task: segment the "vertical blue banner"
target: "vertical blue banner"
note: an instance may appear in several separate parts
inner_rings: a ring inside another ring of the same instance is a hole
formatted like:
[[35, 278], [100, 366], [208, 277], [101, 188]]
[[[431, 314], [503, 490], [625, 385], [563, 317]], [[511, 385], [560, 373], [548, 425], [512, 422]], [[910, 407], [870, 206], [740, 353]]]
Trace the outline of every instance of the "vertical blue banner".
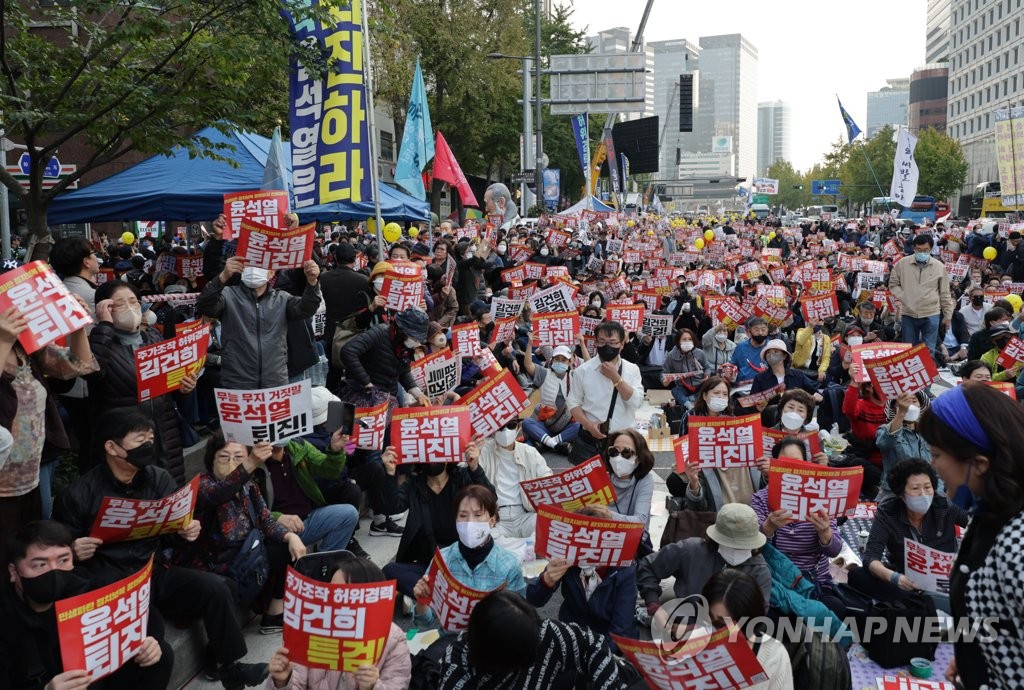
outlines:
[[620, 153], [622, 173], [622, 185], [624, 193], [628, 193], [629, 169], [629, 160], [625, 153]]
[[589, 122], [587, 113], [583, 113], [572, 116], [571, 121], [577, 150], [581, 166], [581, 170], [584, 174], [585, 179], [589, 179], [590, 153], [589, 130]]
[[556, 211], [560, 199], [560, 169], [547, 168], [543, 170], [543, 195], [545, 208], [549, 211]]
[[417, 59], [403, 137], [395, 170], [394, 179], [396, 183], [418, 199], [426, 201], [426, 193], [422, 173], [428, 161], [434, 157], [435, 145], [425, 87], [419, 60]]
[[[370, 147], [363, 53], [362, 0], [353, 0], [349, 6], [330, 10], [331, 21], [324, 24], [311, 18], [297, 22], [289, 15], [298, 42], [314, 42], [320, 46], [331, 65], [325, 81], [298, 62], [293, 62], [290, 77], [289, 109], [293, 193], [295, 209], [338, 201], [360, 202], [372, 199]], [[306, 4], [312, 5], [319, 0], [306, 0]]]

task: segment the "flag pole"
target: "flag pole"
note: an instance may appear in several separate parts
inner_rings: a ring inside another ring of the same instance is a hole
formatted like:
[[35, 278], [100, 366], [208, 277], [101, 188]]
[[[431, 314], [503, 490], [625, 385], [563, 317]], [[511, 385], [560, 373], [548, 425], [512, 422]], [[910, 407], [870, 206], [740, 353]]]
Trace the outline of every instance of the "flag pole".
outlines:
[[372, 196], [374, 205], [376, 238], [379, 256], [384, 256], [384, 247], [382, 230], [383, 222], [380, 206], [377, 155], [377, 133], [375, 121], [371, 53], [365, 0], [356, 0], [360, 5], [361, 27], [363, 39], [364, 80], [368, 112], [367, 117], [369, 138], [368, 147]]

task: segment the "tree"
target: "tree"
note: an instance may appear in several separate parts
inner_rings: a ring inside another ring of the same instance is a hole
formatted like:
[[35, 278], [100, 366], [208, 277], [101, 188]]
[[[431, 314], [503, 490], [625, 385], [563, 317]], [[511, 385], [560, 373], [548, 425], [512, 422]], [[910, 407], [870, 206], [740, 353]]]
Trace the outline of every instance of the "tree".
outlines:
[[843, 192], [854, 205], [868, 204], [873, 197], [888, 195], [893, 173], [893, 163], [896, 147], [893, 127], [885, 126], [865, 142], [858, 142], [847, 146], [846, 160], [840, 165], [839, 175], [843, 185]]
[[[230, 159], [231, 151], [216, 148], [208, 141], [193, 141], [190, 134], [212, 124], [225, 132], [237, 127], [268, 131], [286, 111], [289, 58], [299, 55], [311, 69], [327, 69], [317, 49], [295, 45], [287, 22], [281, 17], [279, 0], [179, 0], [173, 4], [115, 0], [82, 0], [71, 3], [3, 2], [0, 31], [0, 101], [7, 137], [26, 145], [32, 166], [27, 189], [2, 169], [0, 180], [25, 207], [30, 233], [37, 239], [47, 235], [47, 209], [53, 198], [81, 176], [132, 151], [148, 154], [165, 152], [178, 145], [187, 147], [190, 155]], [[77, 166], [77, 171], [48, 190], [41, 185], [46, 162], [75, 137], [83, 138], [91, 152]], [[325, 0], [316, 8], [298, 7], [293, 13], [297, 19], [325, 16], [341, 0]], [[75, 32], [51, 28], [42, 31], [39, 27], [76, 26]], [[43, 258], [48, 248], [44, 243], [35, 258]]]
[[932, 196], [942, 201], [958, 194], [967, 179], [968, 165], [959, 142], [932, 128], [927, 128], [918, 132], [918, 141], [915, 151], [915, 157], [919, 170], [918, 194]]
[[767, 170], [766, 177], [779, 180], [779, 194], [771, 199], [772, 203], [784, 206], [788, 209], [795, 209], [803, 207], [807, 204], [810, 197], [810, 188], [800, 173], [794, 169], [791, 163], [783, 159], [778, 159]]

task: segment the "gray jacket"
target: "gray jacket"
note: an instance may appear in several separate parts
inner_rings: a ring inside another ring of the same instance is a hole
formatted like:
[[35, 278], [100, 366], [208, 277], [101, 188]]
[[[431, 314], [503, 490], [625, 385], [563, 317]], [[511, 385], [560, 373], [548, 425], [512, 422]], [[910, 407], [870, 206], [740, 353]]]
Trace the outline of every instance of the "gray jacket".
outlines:
[[244, 286], [225, 286], [216, 275], [205, 286], [196, 304], [196, 309], [199, 314], [221, 320], [222, 357], [221, 386], [228, 389], [257, 389], [281, 386], [288, 383], [287, 322], [311, 318], [319, 308], [321, 297], [319, 285], [306, 285], [302, 298], [269, 288], [258, 300], [255, 291]]

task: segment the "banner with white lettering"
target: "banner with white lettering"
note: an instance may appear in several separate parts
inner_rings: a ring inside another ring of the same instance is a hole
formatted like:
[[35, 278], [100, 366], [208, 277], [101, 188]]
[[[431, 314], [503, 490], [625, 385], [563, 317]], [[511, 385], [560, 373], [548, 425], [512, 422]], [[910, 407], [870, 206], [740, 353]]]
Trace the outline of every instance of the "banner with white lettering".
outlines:
[[188, 526], [192, 519], [197, 501], [200, 479], [198, 475], [181, 489], [161, 499], [138, 499], [104, 496], [88, 536], [99, 539], [105, 543], [136, 540], [176, 533]]
[[312, 432], [312, 399], [310, 381], [307, 379], [299, 382], [268, 389], [239, 390], [214, 388], [215, 398], [224, 436], [229, 441], [252, 445], [260, 441], [280, 444]]
[[805, 520], [813, 513], [825, 512], [829, 517], [838, 517], [852, 513], [856, 508], [863, 478], [863, 467], [835, 468], [797, 460], [779, 458], [771, 460], [769, 475], [768, 502], [770, 510], [788, 510], [796, 520]]
[[595, 456], [585, 462], [553, 475], [532, 480], [521, 481], [520, 485], [530, 504], [535, 509], [541, 505], [554, 505], [566, 511], [574, 511], [586, 505], [598, 504], [607, 505], [615, 500], [615, 492], [601, 456]]
[[454, 406], [400, 408], [393, 411], [391, 422], [391, 436], [397, 455], [397, 464], [414, 464], [460, 462], [473, 433], [470, 423], [470, 411], [467, 405], [453, 405]]
[[643, 523], [598, 518], [572, 513], [550, 505], [538, 505], [537, 510], [535, 551], [539, 557], [551, 559], [558, 558], [567, 560], [570, 564], [585, 566], [618, 566], [632, 564], [645, 528]]

